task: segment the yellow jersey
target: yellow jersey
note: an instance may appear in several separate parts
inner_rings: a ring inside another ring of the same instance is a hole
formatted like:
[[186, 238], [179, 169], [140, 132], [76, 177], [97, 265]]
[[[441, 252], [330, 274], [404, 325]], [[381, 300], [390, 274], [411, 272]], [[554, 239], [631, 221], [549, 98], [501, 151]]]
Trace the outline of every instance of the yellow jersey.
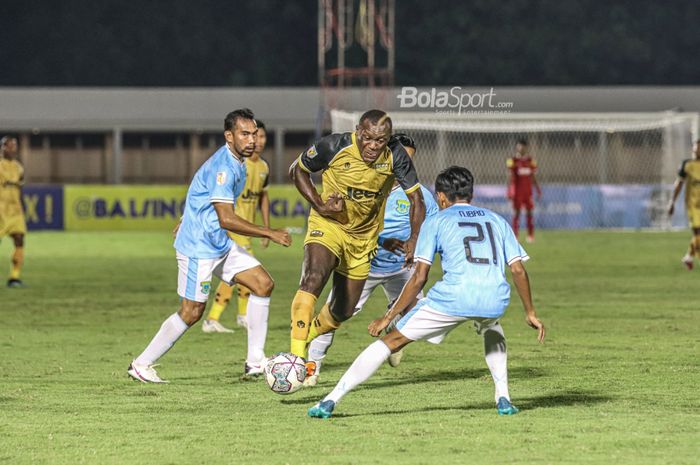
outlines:
[[23, 215], [23, 210], [21, 200], [21, 185], [23, 184], [24, 170], [22, 165], [18, 161], [0, 158], [0, 215], [7, 217]]
[[[357, 143], [355, 131], [351, 133], [332, 134], [321, 139], [302, 153], [295, 163], [308, 173], [322, 171], [322, 191], [320, 195], [323, 201], [327, 200], [331, 193], [341, 193], [345, 200], [345, 211], [346, 221], [338, 223], [339, 227], [348, 234], [365, 238], [376, 237], [383, 228], [384, 208], [395, 178], [406, 193], [410, 193], [420, 188], [417, 175], [411, 160], [401, 144], [386, 148], [373, 163], [366, 163], [363, 159]], [[322, 217], [312, 208], [309, 219], [332, 221]]]
[[269, 166], [266, 161], [260, 158], [254, 161], [249, 158], [245, 158], [246, 178], [244, 188], [240, 195], [236, 201], [235, 210], [237, 215], [250, 222], [254, 223], [261, 195], [267, 189], [269, 182]]
[[700, 210], [700, 159], [689, 159], [683, 161], [678, 174], [685, 182], [685, 198], [686, 208], [689, 209]]

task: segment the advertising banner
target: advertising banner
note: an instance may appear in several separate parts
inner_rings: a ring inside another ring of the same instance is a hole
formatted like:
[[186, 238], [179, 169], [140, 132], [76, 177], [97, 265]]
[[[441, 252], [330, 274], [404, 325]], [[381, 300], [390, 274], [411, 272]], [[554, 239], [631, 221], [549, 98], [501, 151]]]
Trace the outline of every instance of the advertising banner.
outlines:
[[22, 199], [24, 206], [25, 217], [28, 230], [62, 230], [64, 227], [64, 207], [63, 186], [53, 186], [29, 185], [22, 188]]

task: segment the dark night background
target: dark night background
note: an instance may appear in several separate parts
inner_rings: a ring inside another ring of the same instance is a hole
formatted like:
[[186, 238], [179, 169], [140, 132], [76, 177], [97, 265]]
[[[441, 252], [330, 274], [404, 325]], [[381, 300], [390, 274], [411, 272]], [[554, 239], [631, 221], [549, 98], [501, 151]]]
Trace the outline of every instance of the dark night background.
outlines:
[[[3, 2], [0, 17], [0, 86], [317, 86], [316, 30], [317, 1], [311, 0], [297, 2], [274, 0], [252, 2], [218, 1], [176, 2], [80, 1], [11, 1]], [[696, 1], [630, 1], [522, 0], [451, 2], [430, 2], [415, 0], [396, 0], [397, 33], [396, 85], [693, 85], [700, 83], [700, 4]]]

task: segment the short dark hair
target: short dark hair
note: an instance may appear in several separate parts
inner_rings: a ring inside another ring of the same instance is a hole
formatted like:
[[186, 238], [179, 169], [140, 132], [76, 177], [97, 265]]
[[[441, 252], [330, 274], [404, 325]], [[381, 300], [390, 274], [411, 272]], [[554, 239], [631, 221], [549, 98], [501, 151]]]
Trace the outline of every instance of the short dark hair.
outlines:
[[467, 168], [456, 166], [452, 166], [442, 171], [437, 177], [435, 184], [435, 191], [444, 193], [450, 201], [462, 200], [471, 201], [473, 193], [474, 178], [472, 174]]
[[391, 137], [389, 144], [395, 143], [397, 142], [401, 144], [405, 147], [409, 147], [416, 150], [416, 145], [414, 139], [408, 135], [404, 133], [394, 133]]
[[256, 127], [261, 129], [266, 130], [266, 126], [265, 126], [264, 122], [258, 119], [255, 119]]
[[251, 109], [246, 108], [242, 108], [233, 111], [226, 115], [225, 119], [224, 126], [225, 131], [231, 131], [234, 127], [237, 119], [244, 119], [256, 121], [253, 113]]
[[517, 144], [524, 145], [522, 146], [527, 146], [528, 144], [528, 143], [527, 139], [523, 138], [521, 138], [517, 140]]
[[1, 146], [13, 139], [17, 141], [18, 140], [17, 137], [16, 137], [12, 135], [6, 135], [0, 139], [0, 146]]
[[391, 119], [385, 111], [380, 110], [376, 109], [372, 109], [364, 113], [360, 118], [359, 124], [361, 124], [366, 121], [374, 125], [379, 124], [383, 124], [385, 123], [389, 125], [389, 127], [394, 127]]

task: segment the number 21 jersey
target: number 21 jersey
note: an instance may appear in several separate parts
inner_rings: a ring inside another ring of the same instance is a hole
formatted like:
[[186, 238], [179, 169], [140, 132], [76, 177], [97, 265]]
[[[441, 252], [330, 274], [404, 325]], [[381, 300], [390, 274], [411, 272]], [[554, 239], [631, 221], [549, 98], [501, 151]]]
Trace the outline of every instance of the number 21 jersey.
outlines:
[[511, 228], [503, 218], [488, 209], [457, 203], [428, 218], [422, 227], [416, 247], [415, 260], [431, 264], [436, 253], [440, 254], [443, 273], [442, 279], [433, 286], [419, 305], [427, 305], [436, 310], [453, 316], [495, 318], [502, 316], [510, 300], [510, 288], [505, 275], [505, 266], [529, 258], [517, 240]]

